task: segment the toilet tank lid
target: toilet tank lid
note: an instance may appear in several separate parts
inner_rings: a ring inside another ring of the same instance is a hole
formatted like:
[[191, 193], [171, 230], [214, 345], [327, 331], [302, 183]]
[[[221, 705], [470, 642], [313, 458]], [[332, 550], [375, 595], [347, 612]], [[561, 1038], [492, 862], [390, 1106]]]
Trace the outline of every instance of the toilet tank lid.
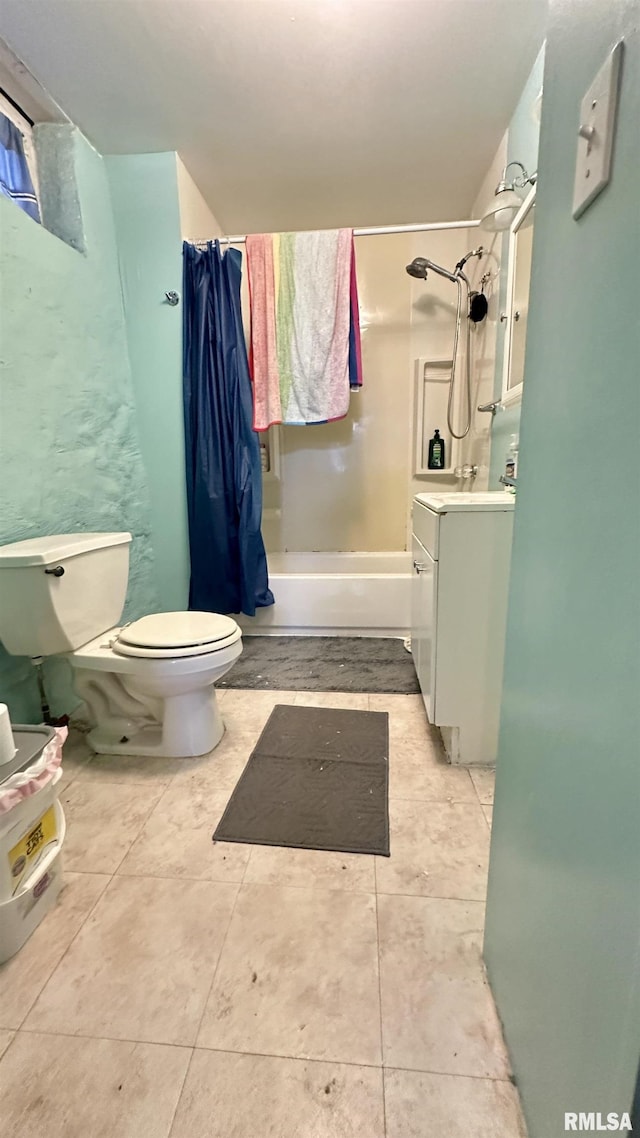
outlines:
[[116, 533], [81, 533], [53, 535], [28, 539], [0, 547], [0, 568], [12, 568], [46, 564], [63, 560], [90, 551], [131, 542], [132, 538], [131, 534], [126, 532]]

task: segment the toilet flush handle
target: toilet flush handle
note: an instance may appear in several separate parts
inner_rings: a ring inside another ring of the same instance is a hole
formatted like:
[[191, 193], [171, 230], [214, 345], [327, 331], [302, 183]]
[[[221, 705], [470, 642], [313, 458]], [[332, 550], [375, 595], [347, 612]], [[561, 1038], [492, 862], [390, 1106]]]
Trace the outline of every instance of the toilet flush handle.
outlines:
[[64, 566], [59, 565], [52, 568], [47, 568], [43, 571], [47, 574], [52, 575], [58, 578], [64, 575], [65, 571]]

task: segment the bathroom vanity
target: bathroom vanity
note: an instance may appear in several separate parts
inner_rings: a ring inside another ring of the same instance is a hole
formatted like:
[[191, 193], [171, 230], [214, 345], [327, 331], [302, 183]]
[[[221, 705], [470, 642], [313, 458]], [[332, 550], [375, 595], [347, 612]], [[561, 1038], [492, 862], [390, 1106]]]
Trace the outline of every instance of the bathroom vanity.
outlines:
[[412, 648], [414, 661], [429, 721], [440, 728], [448, 757], [453, 764], [494, 765], [497, 751], [514, 504], [514, 496], [507, 492], [419, 494], [413, 499], [413, 523]]

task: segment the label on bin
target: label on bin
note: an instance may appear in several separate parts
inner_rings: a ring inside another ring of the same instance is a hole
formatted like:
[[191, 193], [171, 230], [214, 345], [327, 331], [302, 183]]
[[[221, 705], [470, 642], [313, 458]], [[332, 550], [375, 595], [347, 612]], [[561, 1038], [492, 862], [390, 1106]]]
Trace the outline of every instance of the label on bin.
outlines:
[[55, 805], [51, 805], [35, 824], [9, 852], [8, 857], [11, 875], [13, 880], [12, 895], [17, 893], [23, 880], [31, 873], [49, 846], [57, 841], [57, 821]]

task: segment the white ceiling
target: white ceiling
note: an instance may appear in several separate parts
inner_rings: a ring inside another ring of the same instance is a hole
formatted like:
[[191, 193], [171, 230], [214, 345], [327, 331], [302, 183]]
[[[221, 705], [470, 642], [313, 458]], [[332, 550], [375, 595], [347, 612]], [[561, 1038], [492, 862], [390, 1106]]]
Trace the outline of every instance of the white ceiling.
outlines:
[[546, 0], [28, 0], [3, 0], [0, 33], [48, 91], [103, 154], [177, 150], [227, 232], [386, 224], [466, 218], [482, 177], [504, 131], [544, 35]]

